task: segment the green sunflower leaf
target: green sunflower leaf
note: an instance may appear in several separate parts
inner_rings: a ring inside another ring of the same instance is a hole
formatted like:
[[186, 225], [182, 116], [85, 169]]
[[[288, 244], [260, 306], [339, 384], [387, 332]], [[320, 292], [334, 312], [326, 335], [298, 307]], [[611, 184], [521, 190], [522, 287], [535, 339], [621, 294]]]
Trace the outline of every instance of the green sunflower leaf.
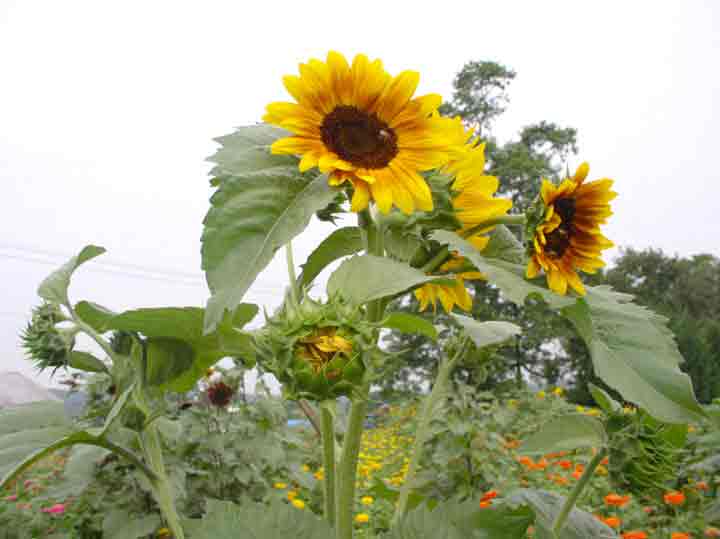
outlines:
[[562, 451], [571, 451], [576, 449], [593, 447], [598, 448], [602, 447], [606, 444], [607, 438], [602, 422], [595, 418], [580, 414], [569, 414], [554, 418], [542, 425], [540, 429], [524, 440], [518, 451], [525, 454], [544, 454]]
[[359, 255], [346, 260], [339, 267], [330, 277], [327, 287], [328, 296], [340, 295], [356, 304], [362, 304], [372, 300], [394, 295], [426, 282], [434, 281], [438, 277], [428, 276], [421, 271], [406, 264], [386, 258], [372, 255]]
[[205, 218], [202, 239], [202, 264], [212, 295], [207, 305], [204, 331], [211, 332], [217, 328], [227, 311], [234, 311], [257, 276], [269, 263], [278, 249], [304, 230], [313, 215], [334, 200], [339, 189], [329, 187], [326, 177], [310, 173], [301, 174], [297, 167], [297, 159], [269, 154], [269, 145], [286, 132], [266, 126], [239, 128], [234, 134], [218, 139], [222, 147], [210, 160], [216, 163], [213, 184], [219, 188], [211, 197], [211, 208]]
[[42, 298], [50, 302], [66, 305], [69, 305], [68, 292], [71, 276], [77, 268], [86, 262], [106, 252], [105, 248], [93, 245], [90, 245], [83, 248], [78, 255], [74, 256], [66, 263], [42, 281], [38, 289], [38, 295]]
[[269, 539], [286, 539], [290, 537], [297, 539], [333, 539], [335, 535], [328, 523], [308, 510], [301, 511], [279, 500], [268, 504], [247, 504], [239, 506], [227, 501], [208, 500], [206, 514], [202, 520], [185, 521], [184, 526], [192, 539], [234, 539], [238, 538]]
[[593, 515], [575, 507], [570, 513], [563, 527], [556, 536], [552, 531], [553, 521], [560, 512], [565, 502], [565, 498], [555, 493], [541, 490], [521, 489], [510, 494], [508, 503], [529, 506], [535, 514], [535, 538], [540, 539], [616, 539], [617, 535], [610, 527], [596, 519]]
[[421, 334], [433, 340], [437, 340], [438, 334], [437, 330], [433, 324], [428, 320], [419, 316], [400, 312], [394, 312], [387, 316], [387, 318], [381, 323], [382, 327], [390, 329], [395, 329], [404, 333], [416, 333]]
[[304, 265], [299, 280], [301, 286], [306, 286], [313, 282], [316, 277], [321, 273], [323, 269], [333, 262], [347, 256], [357, 253], [363, 249], [363, 244], [360, 227], [343, 227], [332, 232], [329, 236], [325, 238], [311, 254]]
[[572, 322], [587, 345], [592, 358], [595, 372], [603, 381], [616, 390], [627, 400], [636, 404], [661, 421], [672, 423], [680, 423], [694, 421], [704, 414], [694, 395], [689, 377], [678, 369], [683, 360], [664, 318], [643, 307], [631, 302], [632, 296], [615, 292], [608, 286], [587, 287], [587, 294], [582, 298], [558, 295], [541, 285], [542, 280], [526, 281], [524, 267], [500, 259], [486, 258], [469, 243], [455, 233], [441, 230], [433, 233], [433, 239], [460, 253], [488, 277], [489, 282], [499, 287], [507, 298], [517, 304], [522, 305], [528, 296], [540, 297]]
[[526, 258], [524, 246], [521, 243], [508, 227], [502, 225], [498, 225], [490, 232], [490, 240], [482, 252], [484, 257], [491, 258], [498, 258], [512, 263], [523, 264]]
[[98, 304], [86, 301], [79, 301], [74, 308], [75, 312], [80, 319], [95, 330], [102, 333], [107, 330], [105, 325], [107, 321], [114, 317], [118, 314]]
[[69, 362], [69, 367], [87, 372], [104, 373], [109, 373], [108, 369], [104, 362], [89, 353], [80, 351], [74, 351], [70, 353]]
[[488, 346], [501, 343], [521, 333], [521, 328], [514, 324], [502, 321], [492, 321], [480, 322], [466, 316], [452, 313], [452, 316], [465, 330], [467, 334], [473, 341], [478, 348], [482, 348]]
[[205, 310], [197, 307], [187, 307], [147, 308], [127, 311], [105, 321], [104, 326], [106, 330], [119, 330], [142, 333], [148, 340], [148, 362], [150, 383], [172, 391], [182, 392], [189, 391], [206, 372], [208, 368], [224, 357], [231, 356], [254, 357], [254, 352], [249, 335], [239, 330], [254, 318], [258, 311], [258, 306], [251, 304], [239, 304], [236, 308], [234, 318], [227, 316], [213, 333], [205, 334], [203, 329]]

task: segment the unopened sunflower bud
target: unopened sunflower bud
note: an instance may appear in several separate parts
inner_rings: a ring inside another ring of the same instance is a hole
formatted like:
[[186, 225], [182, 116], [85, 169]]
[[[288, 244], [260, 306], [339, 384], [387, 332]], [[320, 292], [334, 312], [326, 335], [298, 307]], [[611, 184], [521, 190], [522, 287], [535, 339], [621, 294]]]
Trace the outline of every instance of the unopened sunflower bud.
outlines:
[[285, 309], [268, 321], [267, 326], [254, 338], [258, 354], [258, 361], [265, 370], [274, 374], [283, 385], [288, 398], [305, 398], [319, 401], [344, 395], [349, 396], [355, 387], [362, 382], [365, 369], [363, 358], [364, 351], [371, 339], [373, 329], [364, 320], [361, 312], [339, 301], [333, 301], [323, 304], [307, 298], [300, 305]]
[[36, 367], [41, 371], [52, 367], [54, 373], [57, 369], [67, 367], [70, 355], [75, 343], [76, 328], [61, 329], [56, 325], [67, 320], [58, 306], [50, 303], [46, 303], [33, 310], [31, 320], [21, 336], [22, 344], [28, 358], [35, 363]]

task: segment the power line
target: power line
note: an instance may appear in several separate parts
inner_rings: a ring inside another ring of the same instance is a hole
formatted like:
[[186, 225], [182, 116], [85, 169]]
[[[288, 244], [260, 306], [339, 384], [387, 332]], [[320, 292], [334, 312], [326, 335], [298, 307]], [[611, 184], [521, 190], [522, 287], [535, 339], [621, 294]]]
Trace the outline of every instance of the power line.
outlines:
[[[116, 263], [106, 264], [95, 262], [93, 266], [88, 267], [89, 271], [93, 271], [125, 276], [134, 278], [164, 282], [196, 287], [206, 287], [205, 280], [200, 276], [182, 272], [168, 273], [149, 267], [127, 264]], [[40, 251], [26, 250], [31, 255], [0, 253], [0, 257], [13, 260], [17, 260], [55, 266], [60, 263], [56, 260], [48, 260], [49, 257], [69, 259], [72, 255], [44, 254]], [[279, 284], [278, 288], [264, 287], [255, 287], [250, 293], [260, 293], [275, 294], [279, 291], [282, 292], [283, 286]], [[10, 249], [22, 252], [22, 250], [14, 247], [0, 245], [0, 249]], [[126, 270], [116, 269], [126, 267]], [[38, 258], [38, 256], [47, 258], [46, 259]]]

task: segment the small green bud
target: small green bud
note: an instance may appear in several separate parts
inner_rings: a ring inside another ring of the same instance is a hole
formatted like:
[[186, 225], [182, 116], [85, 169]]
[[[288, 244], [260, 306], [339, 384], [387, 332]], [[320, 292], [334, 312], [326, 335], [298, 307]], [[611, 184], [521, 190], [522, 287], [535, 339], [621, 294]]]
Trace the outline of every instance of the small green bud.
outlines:
[[42, 371], [49, 368], [53, 368], [53, 373], [60, 368], [66, 368], [69, 362], [70, 353], [74, 347], [77, 330], [75, 326], [68, 328], [58, 328], [56, 325], [67, 320], [58, 305], [45, 303], [33, 310], [31, 320], [21, 336], [23, 347], [28, 358]]

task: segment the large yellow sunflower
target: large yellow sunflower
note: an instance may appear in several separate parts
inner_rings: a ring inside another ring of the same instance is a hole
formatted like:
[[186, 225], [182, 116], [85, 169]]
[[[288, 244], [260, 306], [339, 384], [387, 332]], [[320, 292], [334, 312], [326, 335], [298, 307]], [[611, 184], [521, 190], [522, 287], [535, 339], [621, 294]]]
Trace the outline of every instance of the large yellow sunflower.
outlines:
[[614, 245], [601, 232], [599, 227], [612, 215], [609, 202], [618, 195], [610, 189], [613, 183], [611, 179], [602, 179], [584, 183], [589, 171], [589, 164], [583, 163], [578, 168], [574, 176], [565, 179], [557, 186], [544, 178], [541, 189], [541, 200], [545, 207], [544, 221], [536, 227], [532, 247], [533, 251], [527, 269], [527, 278], [535, 278], [543, 269], [547, 276], [548, 287], [560, 295], [566, 294], [568, 285], [580, 295], [585, 295], [585, 289], [576, 271], [581, 270], [587, 273], [595, 273], [597, 269], [605, 265], [601, 258], [601, 252]]
[[292, 132], [293, 136], [280, 139], [271, 146], [272, 153], [301, 155], [300, 170], [305, 171], [317, 166], [324, 173], [328, 173], [330, 185], [339, 185], [349, 180], [355, 188], [350, 209], [361, 212], [372, 199], [383, 213], [388, 213], [394, 205], [408, 215], [415, 210], [430, 211], [433, 207], [430, 189], [419, 172], [437, 168], [447, 163], [452, 150], [453, 128], [448, 120], [436, 115], [442, 97], [433, 93], [412, 99], [419, 81], [419, 73], [407, 70], [393, 78], [384, 69], [380, 60], [370, 61], [364, 54], [357, 55], [350, 66], [342, 54], [330, 51], [325, 62], [314, 59], [299, 66], [299, 76], [284, 76], [284, 85], [297, 103], [277, 102], [269, 104], [263, 120]]
[[[456, 192], [452, 202], [456, 215], [462, 226], [457, 232], [462, 235], [479, 250], [485, 249], [489, 241], [488, 232], [492, 231], [492, 226], [476, 230], [477, 226], [504, 215], [512, 206], [512, 200], [493, 197], [499, 186], [498, 178], [484, 174], [485, 162], [485, 145], [470, 140], [464, 147], [460, 157], [449, 162], [444, 171], [454, 177], [451, 189]], [[454, 285], [428, 283], [415, 290], [415, 294], [420, 303], [420, 311], [424, 310], [431, 304], [435, 310], [438, 299], [447, 313], [456, 305], [467, 312], [472, 309], [472, 299], [465, 286], [465, 280], [484, 279], [483, 275], [476, 271], [455, 273], [455, 271], [466, 265], [466, 260], [458, 256], [454, 256], [438, 269], [443, 273], [451, 273], [455, 280]], [[472, 138], [472, 130], [464, 137], [466, 141]]]

